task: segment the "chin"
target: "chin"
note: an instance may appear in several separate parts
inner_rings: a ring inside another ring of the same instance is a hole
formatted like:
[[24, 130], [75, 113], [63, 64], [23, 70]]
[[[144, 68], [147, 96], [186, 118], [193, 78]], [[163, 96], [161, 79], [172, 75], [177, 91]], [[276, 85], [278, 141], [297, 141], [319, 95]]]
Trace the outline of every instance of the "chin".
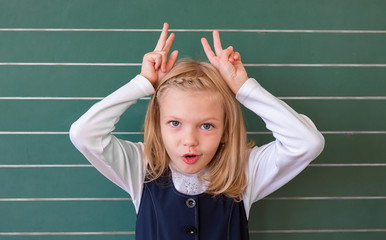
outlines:
[[198, 173], [201, 169], [199, 169], [195, 167], [188, 166], [184, 166], [181, 168], [178, 169], [183, 173], [188, 174], [194, 174]]
[[183, 173], [188, 174], [195, 174], [199, 172], [199, 170], [190, 170], [188, 171], [183, 171]]

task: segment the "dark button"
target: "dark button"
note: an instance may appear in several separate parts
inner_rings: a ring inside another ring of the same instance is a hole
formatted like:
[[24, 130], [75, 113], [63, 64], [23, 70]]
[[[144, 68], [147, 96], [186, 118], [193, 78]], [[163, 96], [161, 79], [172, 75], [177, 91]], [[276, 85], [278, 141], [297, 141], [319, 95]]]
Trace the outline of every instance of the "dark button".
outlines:
[[197, 234], [197, 229], [195, 227], [191, 226], [187, 226], [185, 229], [186, 233], [190, 235], [194, 235]]
[[190, 198], [186, 200], [186, 205], [190, 208], [194, 208], [196, 205], [196, 201], [194, 199]]

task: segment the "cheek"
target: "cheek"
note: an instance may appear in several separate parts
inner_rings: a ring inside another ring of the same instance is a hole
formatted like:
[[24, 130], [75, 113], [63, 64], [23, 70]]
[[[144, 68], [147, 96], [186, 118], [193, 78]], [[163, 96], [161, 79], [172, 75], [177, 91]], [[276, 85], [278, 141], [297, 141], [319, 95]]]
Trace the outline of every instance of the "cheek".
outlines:
[[167, 139], [169, 139], [166, 132], [164, 128], [160, 127], [162, 128], [160, 128], [161, 138], [165, 146], [167, 143]]
[[171, 129], [167, 129], [167, 127], [162, 127], [160, 128], [161, 138], [162, 140], [164, 145], [167, 150], [168, 151], [170, 147], [171, 147], [176, 144], [175, 143], [176, 136], [173, 136], [173, 135], [170, 130]]
[[214, 154], [217, 150], [219, 146], [221, 143], [221, 136], [217, 136], [206, 140], [206, 143], [204, 145], [207, 147], [208, 151], [213, 153]]

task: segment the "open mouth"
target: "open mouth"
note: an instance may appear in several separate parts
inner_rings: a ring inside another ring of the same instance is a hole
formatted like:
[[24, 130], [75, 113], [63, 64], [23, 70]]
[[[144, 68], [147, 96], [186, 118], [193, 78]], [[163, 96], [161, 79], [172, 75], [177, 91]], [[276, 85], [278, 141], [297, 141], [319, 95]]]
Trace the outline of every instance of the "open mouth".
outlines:
[[183, 161], [188, 164], [193, 164], [199, 159], [199, 155], [191, 154], [185, 154], [183, 157]]

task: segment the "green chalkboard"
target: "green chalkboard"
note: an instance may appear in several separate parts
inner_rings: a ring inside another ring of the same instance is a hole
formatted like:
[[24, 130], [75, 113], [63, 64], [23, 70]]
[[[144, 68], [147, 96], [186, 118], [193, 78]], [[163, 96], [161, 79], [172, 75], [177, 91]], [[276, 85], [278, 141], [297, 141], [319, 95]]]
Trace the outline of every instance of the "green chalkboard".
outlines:
[[[326, 137], [325, 151], [302, 173], [285, 186], [253, 206], [249, 222], [251, 239], [281, 240], [326, 239], [333, 240], [386, 239], [386, 233], [386, 144], [386, 0], [248, 0], [236, 2], [227, 0], [204, 1], [142, 0], [0, 0], [0, 182], [0, 239], [31, 240], [120, 240], [135, 239], [135, 211], [129, 195], [102, 176], [72, 145], [68, 136], [70, 125], [92, 105], [127, 82], [139, 72], [143, 54], [153, 49], [163, 23], [167, 21], [176, 38], [173, 48], [180, 50], [180, 56], [207, 60], [199, 42], [202, 36], [211, 38], [211, 31], [219, 28], [224, 46], [231, 44], [241, 53], [249, 75], [257, 79], [263, 87], [285, 101], [297, 111], [310, 117]], [[133, 141], [143, 141], [143, 121], [148, 100], [142, 99], [122, 117], [116, 129], [118, 137]], [[263, 122], [247, 110], [243, 109], [249, 138], [261, 145], [274, 139], [266, 129]]]

